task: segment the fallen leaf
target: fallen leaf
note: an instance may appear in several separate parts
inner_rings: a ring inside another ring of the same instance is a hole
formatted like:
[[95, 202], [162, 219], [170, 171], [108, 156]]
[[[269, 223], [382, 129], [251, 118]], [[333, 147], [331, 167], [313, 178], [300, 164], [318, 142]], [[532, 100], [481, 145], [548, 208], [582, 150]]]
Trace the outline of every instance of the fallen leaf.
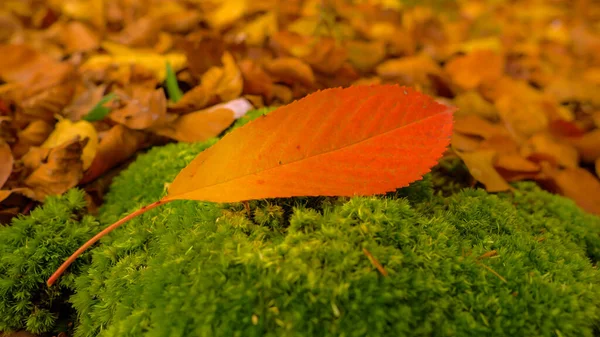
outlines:
[[214, 29], [219, 30], [223, 29], [242, 17], [246, 13], [248, 0], [231, 0], [229, 1], [221, 2], [220, 6], [214, 11], [209, 15], [205, 18], [209, 21], [208, 22]]
[[383, 60], [386, 55], [386, 47], [384, 43], [379, 41], [367, 42], [352, 40], [347, 42], [346, 47], [348, 51], [348, 60], [354, 67], [360, 71], [365, 72], [372, 70], [373, 68]]
[[470, 173], [474, 178], [485, 186], [488, 192], [495, 192], [506, 191], [512, 189], [506, 181], [496, 170], [494, 166], [497, 154], [495, 150], [479, 150], [472, 152], [468, 152], [454, 151], [463, 161], [468, 168]]
[[146, 16], [129, 23], [116, 35], [111, 38], [114, 41], [120, 44], [132, 47], [149, 47], [156, 43], [161, 27], [162, 21], [158, 18]]
[[74, 123], [67, 119], [62, 119], [55, 125], [55, 129], [41, 146], [43, 148], [56, 148], [63, 144], [71, 141], [75, 136], [82, 140], [87, 139], [87, 143], [83, 149], [81, 156], [84, 171], [89, 167], [96, 153], [98, 145], [98, 136], [95, 128], [90, 122], [83, 120]]
[[555, 140], [546, 133], [539, 133], [528, 139], [522, 146], [519, 153], [525, 158], [534, 157], [552, 158], [554, 163], [563, 167], [571, 168], [578, 167], [579, 163], [579, 156], [577, 150], [573, 147], [567, 144], [562, 143]]
[[35, 94], [43, 90], [54, 86], [66, 80], [73, 70], [72, 66], [66, 63], [56, 61], [46, 55], [39, 53], [29, 46], [17, 44], [0, 44], [0, 74], [0, 78], [9, 83], [17, 83], [27, 90], [26, 97]]
[[315, 83], [315, 78], [311, 67], [298, 58], [288, 57], [282, 57], [270, 61], [265, 64], [266, 69], [273, 79], [274, 82], [280, 82], [292, 85], [296, 83], [300, 83], [307, 87], [312, 87]]
[[[243, 81], [241, 73], [235, 62], [232, 55], [228, 52], [225, 52], [222, 57], [223, 67], [212, 67], [202, 76], [201, 85], [206, 91], [219, 98], [219, 101], [228, 101], [236, 98], [240, 96], [242, 92]], [[180, 102], [184, 101], [183, 97]]]
[[476, 89], [483, 81], [493, 81], [501, 76], [503, 72], [504, 62], [502, 55], [496, 52], [489, 50], [485, 50], [477, 49], [463, 56], [459, 56], [452, 59], [445, 65], [445, 69], [454, 83], [464, 89]]
[[455, 131], [452, 135], [451, 143], [453, 148], [461, 151], [470, 152], [476, 150], [479, 146], [481, 142], [481, 138], [465, 135]]
[[238, 64], [243, 77], [243, 93], [253, 95], [263, 95], [267, 101], [271, 100], [273, 93], [273, 80], [259, 64], [251, 60], [244, 60]]
[[74, 93], [74, 85], [71, 81], [66, 83], [49, 88], [21, 101], [20, 107], [21, 107], [20, 119], [30, 121], [41, 119], [50, 123], [54, 121], [56, 115], [60, 115], [63, 110], [71, 101]]
[[97, 86], [93, 85], [89, 85], [82, 89], [78, 87], [78, 92], [76, 92], [75, 96], [68, 106], [63, 109], [63, 115], [73, 121], [79, 121], [91, 112], [102, 98], [106, 90], [106, 85], [101, 85]]
[[518, 154], [498, 154], [495, 159], [494, 167], [517, 172], [539, 172], [541, 169], [540, 165], [537, 164], [524, 158]]
[[188, 32], [194, 28], [198, 26], [202, 18], [201, 14], [197, 11], [188, 9], [183, 10], [168, 14], [162, 17], [162, 26], [163, 30], [172, 33], [184, 33]]
[[184, 50], [190, 72], [195, 76], [199, 77], [209, 69], [216, 66], [222, 66], [221, 57], [225, 51], [225, 45], [220, 37], [202, 32], [202, 34], [191, 34], [184, 39], [180, 39], [177, 44]]
[[454, 98], [454, 103], [458, 108], [456, 116], [458, 118], [467, 115], [474, 115], [490, 121], [498, 120], [498, 113], [493, 103], [487, 101], [476, 91], [466, 91], [459, 94]]
[[592, 174], [588, 171], [579, 167], [562, 169], [558, 169], [551, 167], [545, 167], [544, 173], [558, 189], [559, 193], [573, 200], [584, 210], [593, 214], [600, 215], [600, 181]]
[[474, 135], [479, 136], [483, 138], [488, 138], [496, 136], [502, 136], [507, 135], [506, 130], [500, 125], [492, 123], [477, 116], [473, 114], [469, 114], [456, 119], [454, 127], [454, 131], [470, 135]]
[[249, 22], [241, 31], [247, 44], [252, 45], [261, 46], [264, 42], [268, 36], [272, 36], [274, 34], [278, 31], [278, 26], [277, 17], [274, 11], [270, 11], [262, 15]]
[[600, 158], [598, 158], [595, 162], [595, 171], [597, 176], [600, 177]]
[[120, 91], [116, 92], [119, 96], [121, 101], [125, 104], [124, 107], [114, 110], [109, 114], [109, 118], [115, 122], [122, 124], [132, 129], [145, 129], [158, 126], [165, 123], [167, 102], [164, 92], [161, 88], [156, 89], [139, 86], [135, 86], [126, 91]]
[[519, 152], [520, 144], [516, 142], [513, 138], [505, 134], [496, 134], [484, 139], [480, 144], [479, 149], [491, 149], [495, 150], [499, 154], [518, 154]]
[[48, 137], [51, 133], [53, 129], [53, 125], [49, 123], [42, 120], [35, 120], [22, 130], [17, 133], [18, 142], [14, 146], [13, 150], [13, 154], [15, 158], [19, 158], [28, 152], [31, 146], [40, 146]]
[[129, 129], [123, 125], [117, 124], [107, 131], [100, 134], [100, 140], [96, 154], [90, 166], [85, 172], [81, 182], [82, 184], [90, 182], [100, 176], [107, 171], [131, 157], [139, 150], [144, 147], [148, 138], [146, 134], [142, 132]]
[[82, 152], [87, 140], [80, 140], [77, 135], [75, 138], [56, 147], [49, 150], [48, 154], [44, 161], [30, 174], [24, 182], [26, 186], [33, 190], [35, 194], [34, 199], [38, 201], [43, 201], [47, 195], [60, 195], [76, 185], [81, 179], [83, 171], [83, 164], [81, 158]]
[[1, 189], [10, 176], [12, 172], [14, 160], [10, 146], [2, 139], [0, 137], [0, 187]]
[[65, 47], [65, 51], [70, 54], [78, 52], [86, 52], [94, 50], [100, 47], [100, 39], [97, 33], [95, 32], [82, 22], [75, 21], [65, 24], [62, 34], [61, 40]]
[[35, 199], [35, 194], [33, 190], [32, 190], [28, 188], [25, 187], [21, 188], [16, 188], [8, 190], [0, 190], [0, 203], [7, 199], [10, 196], [14, 193], [17, 193], [25, 196], [31, 199]]
[[[350, 87], [346, 89], [327, 89], [308, 96], [230, 133], [215, 145], [201, 154], [183, 170], [169, 187], [169, 193], [165, 200], [196, 199], [224, 202], [249, 199], [301, 195], [346, 195], [384, 193], [421, 177], [442, 154], [449, 142], [453, 109], [434, 102], [431, 98], [404, 87], [386, 85]], [[411, 152], [417, 144], [427, 150]], [[371, 163], [367, 165], [350, 164], [358, 162]], [[381, 117], [373, 119], [374, 113]], [[311, 128], [309, 134], [304, 128]], [[404, 162], [412, 163], [405, 167]]]
[[168, 111], [175, 113], [187, 113], [196, 110], [201, 109], [209, 105], [214, 104], [218, 102], [218, 98], [208, 89], [201, 85], [199, 85], [186, 92], [179, 101], [168, 104]]
[[176, 52], [169, 53], [162, 55], [149, 50], [130, 49], [124, 46], [106, 41], [102, 43], [102, 48], [108, 51], [111, 55], [105, 55], [99, 54], [91, 56], [79, 69], [82, 72], [93, 71], [99, 69], [107, 69], [113, 65], [116, 65], [120, 67], [134, 65], [141, 66], [151, 71], [159, 82], [163, 82], [166, 77], [165, 63], [169, 62], [175, 71], [181, 70], [186, 64], [186, 58], [184, 54]]
[[515, 137], [529, 137], [536, 133], [543, 131], [548, 127], [549, 119], [540, 108], [539, 104], [524, 99], [520, 96], [507, 95], [500, 98], [494, 103], [504, 124], [508, 131]]
[[596, 129], [586, 133], [580, 137], [568, 137], [564, 139], [571, 145], [576, 148], [580, 155], [581, 155], [581, 159], [585, 162], [591, 163], [600, 157], [600, 129]]
[[226, 108], [221, 108], [208, 111], [202, 110], [179, 116], [172, 122], [168, 124], [151, 130], [157, 134], [171, 138], [181, 142], [197, 142], [204, 141], [217, 136], [230, 125], [234, 120], [234, 112]]
[[376, 72], [382, 79], [400, 79], [403, 83], [410, 84], [422, 84], [428, 82], [428, 74], [441, 74], [442, 70], [437, 63], [430, 58], [424, 55], [420, 55], [387, 60], [380, 64], [376, 68]]

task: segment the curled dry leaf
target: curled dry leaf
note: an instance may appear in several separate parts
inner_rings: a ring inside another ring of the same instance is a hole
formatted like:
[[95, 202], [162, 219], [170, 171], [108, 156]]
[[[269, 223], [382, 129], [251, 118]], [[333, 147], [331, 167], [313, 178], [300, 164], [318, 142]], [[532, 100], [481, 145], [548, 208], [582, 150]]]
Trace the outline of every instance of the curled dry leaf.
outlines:
[[315, 83], [315, 77], [310, 66], [298, 58], [290, 57], [280, 57], [282, 58], [277, 58], [267, 62], [266, 61], [265, 68], [273, 78], [275, 82], [280, 82], [292, 85], [298, 82], [307, 87], [312, 87]]
[[520, 155], [512, 153], [507, 154], [498, 154], [493, 165], [497, 168], [501, 168], [505, 170], [519, 172], [539, 172], [541, 168], [537, 163], [531, 161], [524, 158]]
[[201, 84], [204, 88], [218, 97], [220, 101], [228, 101], [239, 97], [242, 92], [243, 81], [241, 72], [237, 66], [233, 57], [229, 52], [225, 52], [222, 57], [223, 67], [211, 67], [202, 77]]
[[198, 85], [185, 93], [180, 100], [174, 103], [169, 102], [168, 109], [169, 112], [178, 113], [185, 113], [206, 107], [206, 106], [217, 103], [218, 99], [217, 97], [202, 85]]
[[0, 137], [0, 189], [8, 179], [12, 171], [14, 160], [10, 146], [2, 139]]
[[34, 200], [43, 201], [47, 195], [59, 195], [65, 192], [69, 189], [77, 185], [81, 178], [83, 173], [83, 164], [81, 158], [82, 153], [87, 140], [80, 140], [77, 135], [75, 138], [56, 147], [49, 150], [47, 155], [44, 160], [27, 178], [24, 182], [26, 186], [32, 189], [35, 193]]
[[481, 140], [480, 138], [466, 135], [462, 134], [458, 132], [453, 132], [451, 142], [453, 148], [461, 151], [470, 152], [476, 150], [480, 146]]
[[501, 77], [504, 69], [504, 59], [502, 55], [496, 52], [489, 50], [483, 50], [475, 50], [463, 56], [459, 56], [452, 59], [445, 65], [445, 69], [455, 84], [464, 89], [475, 89], [483, 82], [488, 82], [493, 81]]
[[156, 127], [166, 122], [166, 114], [167, 100], [164, 92], [161, 87], [157, 89], [140, 86], [133, 86], [127, 91], [118, 91], [119, 98], [126, 106], [114, 110], [109, 114], [109, 118], [116, 122], [124, 125], [132, 129], [147, 129], [152, 127]]
[[506, 135], [494, 135], [485, 139], [480, 143], [480, 149], [491, 149], [495, 150], [500, 154], [518, 154], [519, 152], [520, 146], [515, 140], [510, 137]]
[[54, 130], [42, 145], [41, 147], [50, 149], [55, 148], [65, 143], [70, 141], [77, 136], [81, 139], [87, 139], [87, 143], [84, 148], [81, 155], [81, 159], [83, 163], [83, 170], [87, 169], [91, 165], [92, 161], [96, 154], [98, 146], [98, 136], [95, 128], [90, 122], [83, 120], [78, 121], [74, 123], [67, 119], [61, 119], [55, 126]]
[[17, 136], [19, 141], [14, 145], [13, 152], [16, 158], [20, 158], [28, 151], [31, 146], [40, 146], [48, 137], [51, 133], [53, 129], [53, 125], [45, 121], [41, 120], [35, 120], [22, 130], [18, 131]]
[[220, 37], [205, 33], [203, 34], [191, 34], [185, 39], [178, 40], [177, 44], [184, 50], [188, 63], [188, 67], [191, 73], [199, 78], [209, 69], [213, 67], [222, 66], [221, 57], [225, 51], [225, 47], [224, 43]]
[[171, 138], [181, 142], [195, 142], [204, 141], [217, 136], [230, 125], [234, 120], [234, 112], [226, 108], [221, 108], [217, 109], [210, 109], [198, 111], [179, 116], [172, 122], [152, 130], [157, 134]]
[[147, 134], [142, 132], [129, 129], [122, 125], [116, 124], [111, 129], [100, 134], [100, 140], [96, 154], [91, 164], [82, 178], [81, 183], [86, 183], [95, 179], [107, 171], [131, 157], [139, 150], [145, 146], [148, 138]]
[[487, 149], [489, 150], [479, 150], [472, 152], [468, 152], [454, 151], [463, 161], [468, 168], [470, 173], [474, 178], [485, 186], [488, 192], [495, 192], [506, 191], [512, 189], [506, 181], [496, 170], [494, 166], [497, 154], [495, 150]]
[[244, 82], [243, 85], [243, 93], [253, 95], [262, 95], [269, 101], [271, 100], [273, 93], [273, 80], [259, 64], [251, 60], [244, 60], [238, 64], [243, 77]]

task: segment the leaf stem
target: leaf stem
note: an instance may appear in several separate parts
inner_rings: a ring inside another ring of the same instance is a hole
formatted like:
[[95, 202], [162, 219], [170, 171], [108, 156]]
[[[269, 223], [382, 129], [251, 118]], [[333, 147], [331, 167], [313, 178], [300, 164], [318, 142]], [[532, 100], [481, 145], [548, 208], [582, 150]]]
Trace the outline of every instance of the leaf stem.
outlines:
[[52, 275], [47, 281], [48, 288], [51, 287], [72, 263], [87, 249], [106, 235], [126, 222], [150, 210], [173, 200], [171, 199], [162, 199], [143, 207], [133, 212], [107, 227], [89, 240], [74, 252]]

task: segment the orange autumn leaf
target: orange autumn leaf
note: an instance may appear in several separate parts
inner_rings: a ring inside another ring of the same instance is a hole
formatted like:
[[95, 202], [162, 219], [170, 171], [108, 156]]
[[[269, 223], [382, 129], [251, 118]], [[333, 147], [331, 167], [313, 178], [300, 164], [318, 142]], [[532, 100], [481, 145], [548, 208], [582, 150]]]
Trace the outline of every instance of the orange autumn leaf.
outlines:
[[0, 138], [0, 189], [8, 179], [12, 171], [14, 159], [12, 153], [10, 146], [3, 140], [5, 139]]
[[600, 180], [587, 170], [579, 167], [562, 169], [557, 169], [546, 165], [544, 172], [555, 186], [561, 194], [575, 201], [581, 208], [590, 213], [600, 215]]
[[463, 161], [468, 168], [470, 173], [476, 180], [485, 185], [487, 192], [493, 192], [506, 191], [512, 189], [506, 181], [496, 170], [493, 166], [497, 156], [497, 151], [490, 149], [485, 150], [478, 150], [473, 152], [463, 153], [465, 152], [455, 151], [455, 152]]
[[226, 108], [219, 108], [215, 109], [210, 109], [202, 110], [179, 116], [172, 122], [168, 124], [152, 130], [156, 134], [168, 137], [176, 140], [180, 142], [196, 142], [205, 141], [220, 134], [224, 130], [235, 120], [233, 110]]
[[445, 69], [456, 84], [462, 88], [467, 90], [477, 88], [483, 81], [492, 81], [500, 77], [503, 72], [503, 56], [490, 50], [476, 50], [468, 54], [452, 59], [446, 64]]
[[452, 129], [453, 108], [438, 103], [430, 97], [408, 88], [394, 85], [374, 85], [330, 89], [319, 91], [232, 131], [213, 146], [199, 154], [174, 180], [164, 198], [134, 212], [103, 230], [76, 251], [48, 280], [49, 287], [82, 252], [108, 233], [130, 219], [167, 202], [184, 199], [218, 202], [235, 202], [255, 199], [300, 196], [346, 196], [380, 194], [394, 190], [420, 178], [436, 163], [448, 146]]

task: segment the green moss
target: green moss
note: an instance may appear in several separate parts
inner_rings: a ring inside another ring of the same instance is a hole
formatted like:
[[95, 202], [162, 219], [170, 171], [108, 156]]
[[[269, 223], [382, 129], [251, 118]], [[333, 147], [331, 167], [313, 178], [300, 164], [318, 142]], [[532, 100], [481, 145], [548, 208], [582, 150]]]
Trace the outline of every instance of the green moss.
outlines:
[[[77, 293], [70, 299], [78, 312], [76, 336], [369, 336], [592, 336], [599, 321], [600, 274], [591, 261], [597, 258], [599, 218], [582, 213], [572, 202], [525, 184], [514, 194], [490, 195], [481, 190], [466, 189], [447, 196], [435, 191], [435, 175], [385, 197], [275, 199], [250, 202], [250, 214], [242, 204], [217, 204], [188, 201], [174, 202], [151, 211], [111, 234], [92, 252], [93, 263], [76, 281]], [[107, 223], [146, 203], [157, 200], [164, 194], [164, 187], [188, 161], [209, 144], [176, 144], [154, 149], [141, 157], [115, 181], [99, 216]], [[383, 277], [362, 249], [366, 250], [382, 263], [389, 276]]]
[[12, 221], [9, 227], [0, 227], [0, 331], [25, 330], [34, 333], [50, 332], [63, 319], [68, 319], [69, 309], [63, 306], [74, 285], [74, 276], [89, 259], [87, 254], [80, 258], [54, 287], [46, 288], [45, 281], [66, 258], [97, 231], [98, 225], [91, 216], [82, 216], [85, 205], [84, 197], [82, 191], [74, 189], [62, 196], [48, 198], [42, 207], [33, 210], [29, 216], [20, 216]]

